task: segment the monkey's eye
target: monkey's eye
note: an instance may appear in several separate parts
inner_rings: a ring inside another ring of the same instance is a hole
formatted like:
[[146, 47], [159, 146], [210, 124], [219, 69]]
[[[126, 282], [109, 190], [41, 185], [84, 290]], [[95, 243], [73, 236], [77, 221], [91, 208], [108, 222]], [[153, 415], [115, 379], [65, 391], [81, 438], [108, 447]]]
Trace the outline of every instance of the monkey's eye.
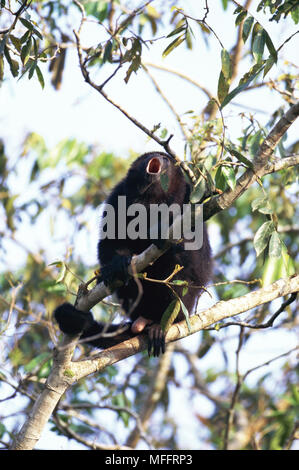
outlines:
[[153, 157], [149, 162], [147, 166], [146, 170], [148, 174], [157, 174], [161, 172], [162, 164], [162, 163], [161, 159], [157, 157]]

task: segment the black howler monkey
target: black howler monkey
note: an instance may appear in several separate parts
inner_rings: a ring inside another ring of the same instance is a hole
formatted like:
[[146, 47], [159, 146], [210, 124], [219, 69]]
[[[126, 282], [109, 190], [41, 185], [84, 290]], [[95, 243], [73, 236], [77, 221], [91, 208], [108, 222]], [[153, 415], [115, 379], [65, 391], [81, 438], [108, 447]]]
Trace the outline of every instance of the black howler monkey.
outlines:
[[[118, 196], [126, 196], [126, 210], [131, 204], [141, 203], [146, 209], [146, 217], [149, 218], [149, 209], [151, 204], [165, 204], [169, 206], [175, 203], [182, 207], [189, 202], [190, 188], [180, 167], [171, 156], [160, 152], [151, 152], [141, 156], [134, 161], [126, 176], [113, 190], [106, 202], [115, 209], [115, 228], [116, 238], [112, 239], [107, 237], [99, 240], [98, 247], [98, 257], [101, 267], [101, 276], [98, 281], [104, 281], [107, 286], [118, 279], [125, 283], [116, 289], [116, 294], [125, 312], [131, 320], [126, 331], [114, 336], [101, 336], [101, 332], [108, 333], [117, 332], [120, 325], [111, 325], [104, 329], [105, 325], [94, 320], [92, 314], [81, 312], [69, 303], [63, 304], [56, 309], [54, 314], [61, 330], [68, 334], [77, 334], [82, 332], [81, 338], [86, 338], [87, 342], [95, 347], [108, 348], [145, 330], [148, 334], [148, 352], [156, 356], [165, 351], [165, 339], [160, 324], [163, 313], [175, 297], [171, 289], [164, 284], [139, 279], [138, 284], [134, 278], [128, 276], [127, 268], [133, 255], [138, 255], [153, 243], [161, 247], [164, 241], [160, 239], [152, 239], [147, 227], [147, 237], [132, 239], [127, 236], [118, 237]], [[210, 278], [212, 266], [210, 246], [205, 226], [203, 226], [203, 243], [200, 249], [188, 250], [184, 249], [184, 241], [170, 247], [164, 254], [145, 270], [149, 279], [166, 279], [173, 271], [176, 265], [185, 267], [173, 278], [187, 281], [190, 287], [182, 299], [190, 314], [202, 290], [200, 286], [204, 286]], [[178, 295], [182, 296], [182, 286], [172, 286]], [[180, 321], [185, 318], [181, 310], [175, 321]], [[127, 217], [127, 227], [132, 217]], [[96, 339], [91, 337], [98, 335]]]

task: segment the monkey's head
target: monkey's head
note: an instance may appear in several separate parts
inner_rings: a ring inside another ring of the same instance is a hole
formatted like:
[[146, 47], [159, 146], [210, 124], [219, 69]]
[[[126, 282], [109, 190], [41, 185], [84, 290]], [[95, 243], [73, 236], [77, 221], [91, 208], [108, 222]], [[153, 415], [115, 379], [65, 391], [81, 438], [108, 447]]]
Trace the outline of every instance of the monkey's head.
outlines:
[[132, 188], [138, 189], [139, 195], [145, 199], [149, 199], [153, 203], [156, 199], [159, 203], [178, 192], [180, 192], [180, 189], [185, 190], [186, 184], [182, 171], [173, 158], [165, 153], [159, 152], [151, 152], [142, 155], [136, 159], [129, 170], [126, 181]]

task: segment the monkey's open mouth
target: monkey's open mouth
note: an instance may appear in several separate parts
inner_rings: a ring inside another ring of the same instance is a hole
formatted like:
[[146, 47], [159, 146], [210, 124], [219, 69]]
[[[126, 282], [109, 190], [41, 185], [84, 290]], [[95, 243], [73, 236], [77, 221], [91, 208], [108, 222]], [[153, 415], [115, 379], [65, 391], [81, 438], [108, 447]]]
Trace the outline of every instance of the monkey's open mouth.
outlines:
[[160, 159], [156, 157], [153, 157], [149, 162], [147, 166], [146, 170], [148, 174], [157, 174], [161, 172], [162, 165]]

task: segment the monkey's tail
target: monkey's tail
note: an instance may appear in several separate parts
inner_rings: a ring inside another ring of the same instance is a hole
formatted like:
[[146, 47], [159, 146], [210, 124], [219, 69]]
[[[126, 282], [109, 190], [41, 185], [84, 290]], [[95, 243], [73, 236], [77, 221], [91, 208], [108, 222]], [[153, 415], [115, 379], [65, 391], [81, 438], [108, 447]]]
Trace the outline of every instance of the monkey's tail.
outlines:
[[60, 330], [66, 334], [73, 335], [81, 334], [80, 339], [91, 345], [102, 349], [106, 349], [135, 336], [131, 331], [131, 321], [124, 324], [111, 325], [104, 323], [95, 321], [90, 311], [86, 313], [79, 310], [69, 303], [64, 303], [55, 309], [54, 316], [59, 326]]

